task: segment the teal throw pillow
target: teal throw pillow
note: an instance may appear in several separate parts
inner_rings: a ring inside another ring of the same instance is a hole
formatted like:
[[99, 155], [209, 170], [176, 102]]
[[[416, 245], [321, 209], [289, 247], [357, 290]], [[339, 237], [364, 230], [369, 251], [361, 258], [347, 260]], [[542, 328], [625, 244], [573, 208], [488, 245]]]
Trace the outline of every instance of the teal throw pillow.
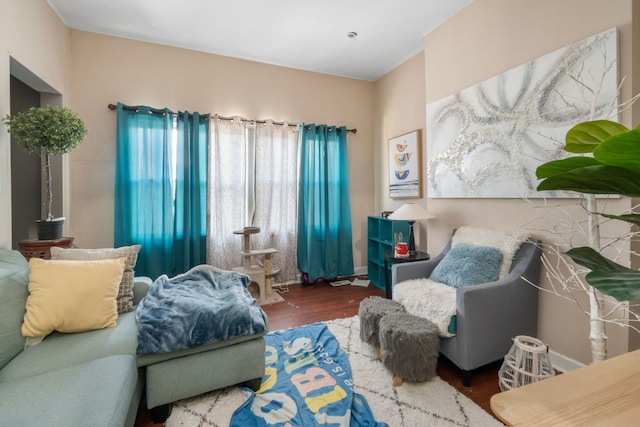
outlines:
[[452, 247], [434, 269], [430, 278], [435, 281], [449, 285], [457, 288], [496, 281], [499, 273], [502, 262], [502, 254], [498, 248], [485, 246], [477, 246], [461, 243]]

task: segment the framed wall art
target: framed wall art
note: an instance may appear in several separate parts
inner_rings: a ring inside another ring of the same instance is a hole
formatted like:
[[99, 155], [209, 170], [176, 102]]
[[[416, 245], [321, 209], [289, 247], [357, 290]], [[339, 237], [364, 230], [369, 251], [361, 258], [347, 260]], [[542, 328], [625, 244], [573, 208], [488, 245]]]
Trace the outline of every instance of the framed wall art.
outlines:
[[422, 179], [421, 130], [419, 129], [402, 135], [389, 139], [388, 146], [389, 178], [389, 196], [396, 199], [409, 198], [422, 198]]

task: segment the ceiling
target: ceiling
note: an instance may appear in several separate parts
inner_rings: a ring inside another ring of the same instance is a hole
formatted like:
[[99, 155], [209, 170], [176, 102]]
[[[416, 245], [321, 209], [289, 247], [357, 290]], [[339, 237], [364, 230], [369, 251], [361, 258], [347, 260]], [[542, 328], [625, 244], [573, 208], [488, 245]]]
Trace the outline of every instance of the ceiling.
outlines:
[[[161, 0], [47, 0], [50, 5], [68, 27], [76, 29], [211, 53], [299, 69], [372, 81], [376, 80], [423, 49], [423, 37], [473, 0], [305, 0]], [[350, 32], [358, 33], [354, 38], [347, 37]]]

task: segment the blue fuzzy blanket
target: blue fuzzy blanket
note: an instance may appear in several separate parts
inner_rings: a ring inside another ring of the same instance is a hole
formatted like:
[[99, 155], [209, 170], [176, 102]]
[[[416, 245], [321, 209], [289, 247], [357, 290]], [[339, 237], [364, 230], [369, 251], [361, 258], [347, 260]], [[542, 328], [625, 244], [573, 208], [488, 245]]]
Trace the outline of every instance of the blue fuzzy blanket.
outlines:
[[163, 275], [156, 280], [138, 306], [136, 314], [139, 329], [137, 355], [168, 352], [196, 347], [242, 335], [252, 335], [265, 332], [267, 328], [266, 315], [246, 288], [250, 282], [249, 277], [236, 272], [224, 271], [208, 265], [199, 265], [185, 273], [172, 278]]
[[265, 336], [266, 346], [266, 369], [261, 388], [250, 396], [234, 413], [229, 427], [273, 427], [314, 426], [389, 427], [386, 423], [376, 421], [364, 396], [353, 392], [351, 369], [347, 354], [340, 348], [336, 338], [322, 322], [309, 325], [270, 333]]

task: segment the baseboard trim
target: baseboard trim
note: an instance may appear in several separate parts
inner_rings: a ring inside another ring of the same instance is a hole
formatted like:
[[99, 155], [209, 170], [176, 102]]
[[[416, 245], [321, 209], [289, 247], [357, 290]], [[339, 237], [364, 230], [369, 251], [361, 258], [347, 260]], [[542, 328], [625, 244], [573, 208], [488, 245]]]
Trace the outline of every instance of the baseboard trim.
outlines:
[[553, 351], [549, 351], [549, 355], [552, 365], [557, 371], [562, 372], [568, 372], [585, 366], [584, 364], [568, 357]]

